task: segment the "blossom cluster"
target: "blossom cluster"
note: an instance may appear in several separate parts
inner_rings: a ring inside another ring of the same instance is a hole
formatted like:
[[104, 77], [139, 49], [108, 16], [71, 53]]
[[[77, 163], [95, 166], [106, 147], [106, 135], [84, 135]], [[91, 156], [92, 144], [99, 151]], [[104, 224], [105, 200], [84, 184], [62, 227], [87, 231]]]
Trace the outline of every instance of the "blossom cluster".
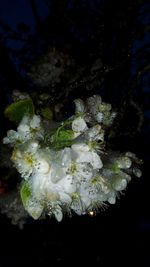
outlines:
[[2, 140], [4, 144], [9, 144], [13, 149], [11, 159], [15, 167], [20, 174], [22, 180], [20, 188], [20, 192], [24, 207], [35, 220], [44, 215], [54, 216], [59, 221], [61, 221], [64, 213], [70, 214], [74, 212], [79, 215], [86, 214], [93, 211], [97, 211], [104, 205], [108, 203], [114, 204], [119, 193], [126, 188], [128, 183], [131, 179], [131, 172], [137, 176], [141, 176], [140, 170], [133, 166], [136, 161], [136, 156], [130, 152], [123, 154], [119, 153], [107, 152], [105, 148], [105, 130], [112, 126], [116, 113], [112, 109], [111, 105], [103, 102], [100, 96], [95, 95], [88, 98], [85, 102], [80, 99], [75, 99], [75, 114], [58, 126], [55, 131], [51, 131], [45, 127], [39, 115], [24, 115], [16, 130], [9, 130], [6, 137]]

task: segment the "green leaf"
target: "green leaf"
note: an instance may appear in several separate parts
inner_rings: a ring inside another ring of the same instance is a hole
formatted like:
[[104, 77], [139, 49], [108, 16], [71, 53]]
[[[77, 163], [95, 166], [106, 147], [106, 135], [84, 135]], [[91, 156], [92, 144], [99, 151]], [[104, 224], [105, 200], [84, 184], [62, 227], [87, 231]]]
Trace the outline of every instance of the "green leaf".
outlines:
[[71, 130], [60, 130], [57, 135], [56, 138], [58, 142], [61, 141], [59, 142], [63, 141], [67, 141], [72, 140], [72, 139], [74, 135], [73, 136], [73, 131]]
[[18, 124], [21, 120], [23, 116], [27, 114], [28, 115], [33, 115], [34, 113], [34, 106], [32, 100], [33, 99], [24, 99], [13, 103], [6, 108], [4, 112], [5, 115], [9, 120]]
[[56, 148], [54, 149], [59, 149], [63, 148], [67, 146], [71, 146], [73, 143], [74, 132], [71, 130], [59, 130], [59, 128], [53, 136], [52, 134], [51, 141], [52, 147]]
[[28, 204], [32, 197], [32, 193], [30, 185], [27, 181], [23, 183], [21, 188], [20, 193], [23, 204], [25, 208], [29, 205]]
[[44, 207], [38, 200], [33, 197], [31, 187], [29, 183], [30, 182], [25, 181], [22, 185], [20, 192], [21, 197], [23, 205], [25, 209], [30, 215], [30, 216], [36, 220], [37, 219], [40, 217], [43, 211]]

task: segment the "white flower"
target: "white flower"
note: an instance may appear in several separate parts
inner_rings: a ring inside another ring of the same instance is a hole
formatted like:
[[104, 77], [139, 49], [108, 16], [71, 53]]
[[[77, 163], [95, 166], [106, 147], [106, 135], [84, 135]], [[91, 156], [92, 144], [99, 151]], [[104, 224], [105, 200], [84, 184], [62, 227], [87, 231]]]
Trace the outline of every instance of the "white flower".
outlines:
[[103, 201], [105, 201], [107, 200], [107, 196], [96, 187], [88, 181], [83, 181], [80, 185], [76, 194], [73, 195], [73, 202], [72, 200], [71, 208], [79, 215], [87, 213], [89, 210], [90, 209], [94, 208], [95, 209], [102, 205]]
[[11, 144], [13, 145], [27, 142], [28, 141], [35, 138], [39, 139], [43, 138], [42, 133], [43, 135], [43, 130], [41, 126], [40, 116], [35, 115], [31, 118], [28, 116], [24, 116], [22, 120], [17, 128], [17, 131], [11, 130], [7, 132], [7, 137], [4, 138], [3, 141], [4, 144]]
[[64, 171], [66, 175], [70, 175], [75, 178], [74, 182], [86, 178], [84, 179], [89, 179], [91, 178], [93, 173], [92, 166], [91, 166], [86, 162], [78, 162], [77, 160], [77, 156], [75, 152], [71, 149], [66, 147], [62, 153], [62, 161], [63, 171]]
[[68, 148], [69, 149], [64, 149], [63, 153], [62, 154], [62, 163], [63, 169], [66, 174], [67, 175], [71, 175], [75, 180], [76, 181], [80, 181], [83, 179], [89, 179], [92, 177], [93, 173], [93, 169], [91, 165], [87, 162], [83, 162], [80, 160], [78, 160], [78, 156], [76, 152], [72, 149]]
[[38, 137], [42, 137], [42, 134], [43, 130], [42, 130], [40, 117], [36, 115], [35, 114], [32, 118], [32, 119], [28, 116], [24, 116], [22, 120], [17, 129], [18, 133], [20, 137], [20, 141], [23, 142], [25, 142], [33, 138]]
[[27, 179], [31, 174], [33, 170], [33, 165], [35, 162], [35, 158], [34, 154], [26, 152], [23, 151], [18, 149], [14, 149], [14, 150], [12, 154], [11, 160], [13, 161], [14, 165], [18, 171], [21, 175], [21, 177]]
[[[112, 109], [111, 104], [109, 104], [102, 102], [101, 97], [97, 95], [95, 95], [87, 99], [86, 104], [87, 102], [87, 107], [88, 111], [92, 116], [94, 120], [101, 124], [102, 123], [106, 126], [110, 126], [112, 123], [116, 115], [116, 112], [112, 112], [111, 109]], [[91, 117], [91, 121], [92, 123], [92, 119]]]
[[47, 161], [49, 160], [46, 152], [40, 149], [38, 143], [36, 142], [30, 142], [25, 144], [20, 147], [15, 148], [12, 155], [11, 159], [13, 162], [18, 171], [21, 175], [21, 177], [25, 178], [26, 179], [31, 175], [34, 170], [38, 170], [39, 173], [43, 173], [44, 174], [48, 173], [50, 167], [50, 163]]

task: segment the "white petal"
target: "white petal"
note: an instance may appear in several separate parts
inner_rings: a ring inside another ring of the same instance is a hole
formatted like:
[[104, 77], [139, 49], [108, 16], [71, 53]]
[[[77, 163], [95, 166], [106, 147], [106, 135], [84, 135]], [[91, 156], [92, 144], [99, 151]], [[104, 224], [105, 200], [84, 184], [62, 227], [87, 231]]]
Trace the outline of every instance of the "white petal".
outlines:
[[98, 169], [102, 168], [103, 165], [101, 160], [98, 154], [92, 151], [93, 152], [82, 152], [78, 153], [78, 157], [76, 158], [76, 162], [80, 162], [78, 163], [85, 162], [90, 163], [93, 167], [94, 169]]
[[108, 202], [111, 204], [115, 204], [116, 202], [116, 198], [112, 196], [113, 197], [109, 197], [108, 200]]
[[76, 191], [76, 183], [72, 175], [66, 175], [64, 178], [57, 183], [58, 187], [58, 191], [61, 187], [61, 191], [62, 190], [66, 193], [71, 194]]
[[58, 209], [55, 209], [53, 213], [54, 213], [55, 217], [59, 223], [61, 221], [63, 217], [63, 212], [62, 214], [61, 208], [56, 208]]
[[64, 178], [66, 174], [65, 173], [64, 169], [58, 165], [57, 164], [53, 164], [52, 169], [51, 176], [51, 180], [55, 185], [57, 183]]
[[74, 152], [75, 150], [75, 152], [80, 154], [82, 152], [88, 152], [89, 150], [89, 146], [84, 143], [79, 143], [77, 144], [73, 144], [71, 147]]
[[71, 209], [77, 214], [80, 215], [82, 214], [82, 206], [81, 201], [78, 197], [78, 199], [73, 200], [71, 205]]
[[91, 158], [91, 162], [90, 162], [94, 169], [99, 169], [103, 167], [103, 164], [101, 160], [99, 155], [97, 153], [93, 152], [91, 152], [92, 157]]
[[26, 209], [28, 212], [35, 220], [39, 218], [41, 215], [43, 211], [43, 206], [39, 203], [35, 201], [37, 200], [33, 201], [29, 202], [29, 203], [26, 208]]
[[40, 123], [41, 121], [40, 116], [34, 115], [30, 123], [30, 125], [33, 129], [38, 128], [40, 127]]
[[41, 198], [45, 197], [46, 191], [50, 186], [51, 189], [50, 185], [51, 185], [49, 177], [49, 175], [43, 175], [42, 173], [42, 175], [36, 171], [35, 171], [31, 178], [32, 182], [32, 187], [33, 195], [38, 199], [43, 199]]
[[75, 132], [83, 132], [88, 128], [86, 123], [84, 119], [80, 117], [76, 118], [72, 123], [72, 130]]
[[59, 192], [60, 201], [66, 204], [70, 204], [72, 200], [70, 195], [66, 193], [65, 193], [62, 191]]
[[61, 163], [63, 167], [68, 166], [71, 162], [71, 149], [69, 148], [65, 148], [62, 152], [61, 159], [62, 157], [62, 163]]
[[78, 152], [78, 157], [76, 158], [76, 162], [83, 163], [81, 162], [86, 162], [90, 163], [92, 159], [92, 157], [91, 152], [80, 152], [79, 154]]
[[20, 124], [22, 125], [19, 125], [17, 129], [19, 130], [17, 131], [21, 134], [22, 133], [30, 132], [30, 130], [29, 126], [25, 124]]
[[82, 203], [82, 214], [85, 214], [86, 211], [89, 206], [91, 206], [91, 200], [88, 196], [84, 195], [81, 197]]
[[116, 182], [116, 184], [114, 186], [117, 191], [120, 191], [125, 189], [127, 185], [127, 183], [126, 179], [120, 179], [120, 181]]
[[116, 195], [114, 191], [111, 191], [108, 198], [108, 202], [111, 204], [115, 204], [116, 202]]

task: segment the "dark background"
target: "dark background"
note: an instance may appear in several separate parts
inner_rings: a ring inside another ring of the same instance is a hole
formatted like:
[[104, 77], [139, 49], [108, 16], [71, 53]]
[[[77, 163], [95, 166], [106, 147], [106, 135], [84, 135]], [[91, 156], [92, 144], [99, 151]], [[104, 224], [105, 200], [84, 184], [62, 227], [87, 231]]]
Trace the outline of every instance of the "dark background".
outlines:
[[[112, 148], [121, 151], [132, 151], [143, 160], [142, 170], [143, 174], [141, 178], [132, 180], [125, 193], [117, 202], [115, 206], [111, 205], [106, 210], [102, 211], [95, 217], [73, 215], [73, 218], [64, 218], [60, 224], [54, 219], [48, 219], [41, 221], [28, 220], [22, 231], [17, 226], [11, 225], [11, 221], [4, 215], [0, 215], [0, 267], [9, 266], [46, 266], [79, 265], [106, 266], [110, 265], [119, 266], [128, 265], [150, 266], [150, 256], [149, 252], [150, 242], [149, 169], [150, 159], [149, 153], [150, 143], [149, 135], [150, 131], [150, 93], [148, 85], [149, 79], [149, 65], [148, 61], [149, 51], [149, 14], [150, 6], [147, 1], [100, 1], [96, 0], [80, 1], [66, 0], [62, 1], [56, 0], [47, 1], [41, 0], [34, 1], [30, 0], [0, 0], [0, 88], [1, 136], [4, 136], [6, 131], [9, 127], [3, 115], [4, 108], [11, 102], [11, 94], [14, 89], [31, 92], [37, 90], [43, 90], [32, 83], [27, 74], [38, 57], [47, 53], [47, 49], [54, 47], [60, 52], [66, 53], [75, 60], [75, 75], [77, 72], [77, 83], [69, 93], [66, 103], [70, 109], [69, 102], [76, 97], [86, 97], [96, 92], [120, 111], [121, 116], [116, 131], [116, 135], [112, 140]], [[87, 68], [98, 58], [102, 59], [102, 65], [94, 81], [87, 81]], [[54, 88], [54, 92], [49, 91], [55, 102], [62, 101], [66, 88], [61, 80]], [[85, 71], [77, 70], [77, 66], [81, 66]], [[62, 94], [61, 87], [65, 89]], [[81, 80], [86, 81], [82, 85]], [[89, 82], [91, 87], [89, 91]]]

